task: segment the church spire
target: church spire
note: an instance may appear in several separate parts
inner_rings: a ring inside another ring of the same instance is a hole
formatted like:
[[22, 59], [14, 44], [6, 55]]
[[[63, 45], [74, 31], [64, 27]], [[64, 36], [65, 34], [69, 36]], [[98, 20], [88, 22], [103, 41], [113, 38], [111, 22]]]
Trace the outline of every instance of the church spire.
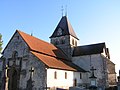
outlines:
[[53, 44], [59, 48], [70, 58], [71, 58], [72, 54], [72, 47], [76, 47], [78, 43], [78, 39], [79, 40], [74, 31], [70, 23], [67, 18], [67, 16], [63, 16], [55, 29], [55, 30], [51, 36], [50, 39], [52, 40], [50, 40], [52, 44]]
[[[72, 36], [78, 40], [79, 40], [74, 31], [68, 19], [67, 20], [67, 16], [63, 16], [57, 26], [55, 30], [51, 36], [50, 37], [50, 38], [55, 37], [57, 37], [61, 35], [62, 36], [63, 34], [63, 36], [67, 35], [71, 35]], [[59, 29], [63, 30], [62, 31], [62, 34], [59, 35], [58, 32], [59, 34]]]

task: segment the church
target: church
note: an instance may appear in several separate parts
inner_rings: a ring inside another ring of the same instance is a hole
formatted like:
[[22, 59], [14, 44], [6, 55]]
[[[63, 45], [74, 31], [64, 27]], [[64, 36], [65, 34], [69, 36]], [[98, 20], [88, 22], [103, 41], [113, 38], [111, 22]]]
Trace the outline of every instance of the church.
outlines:
[[[110, 55], [109, 50], [104, 42], [81, 46], [78, 46], [79, 39], [75, 33], [67, 17], [68, 16], [62, 16], [62, 17], [50, 38], [50, 43], [37, 38], [37, 37], [27, 34], [26, 33], [19, 30], [16, 30], [15, 32], [6, 46], [3, 51], [0, 60], [0, 86], [1, 90], [59, 90], [63, 89], [68, 90], [76, 90], [72, 88], [82, 89], [86, 89], [85, 90], [89, 89], [91, 85], [95, 85], [96, 86], [98, 90], [103, 90], [106, 88], [111, 87], [116, 85], [116, 78], [115, 65], [110, 59]], [[96, 81], [91, 81], [91, 79], [93, 79]]]

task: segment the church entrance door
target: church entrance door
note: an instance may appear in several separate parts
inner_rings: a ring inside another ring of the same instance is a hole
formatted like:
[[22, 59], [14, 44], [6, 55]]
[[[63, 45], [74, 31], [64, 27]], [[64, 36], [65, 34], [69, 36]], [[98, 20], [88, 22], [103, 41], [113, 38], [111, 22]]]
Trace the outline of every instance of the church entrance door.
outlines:
[[17, 90], [17, 73], [16, 69], [13, 73], [12, 78], [12, 84], [11, 87], [12, 85], [11, 89], [13, 90]]
[[18, 87], [18, 74], [16, 69], [14, 67], [11, 71], [10, 69], [9, 75], [10, 73], [9, 80], [9, 89], [7, 90], [18, 90], [17, 85]]

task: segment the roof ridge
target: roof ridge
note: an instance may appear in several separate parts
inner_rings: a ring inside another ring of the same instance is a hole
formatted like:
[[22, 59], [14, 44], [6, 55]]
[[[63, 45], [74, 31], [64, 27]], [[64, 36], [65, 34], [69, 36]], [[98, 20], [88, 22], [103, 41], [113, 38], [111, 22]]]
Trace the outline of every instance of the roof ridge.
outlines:
[[[66, 16], [65, 16], [67, 21], [68, 29], [70, 35], [78, 39], [79, 41], [79, 39], [76, 34], [70, 22]], [[71, 29], [71, 30], [70, 31], [70, 29]]]
[[46, 55], [54, 57], [63, 59], [67, 60], [67, 58], [65, 54], [58, 48], [52, 44], [44, 41], [35, 37], [25, 33], [21, 31], [19, 31], [17, 30], [20, 35], [26, 43], [32, 52], [33, 51], [38, 52], [43, 54]]
[[106, 47], [105, 43], [96, 43], [98, 44], [93, 44], [80, 46], [74, 47], [73, 55], [71, 56], [80, 56], [85, 55], [98, 54], [103, 53], [103, 48], [107, 48]]
[[31, 35], [24, 32], [20, 30], [16, 30], [17, 32], [27, 34], [25, 35], [29, 35], [29, 36], [37, 39], [44, 42], [45, 43], [53, 45], [53, 44], [47, 42], [43, 40], [38, 38], [39, 37], [31, 36]]
[[29, 51], [32, 52], [34, 52], [45, 55], [52, 57], [63, 60], [67, 60], [68, 61], [67, 59], [54, 56], [52, 56], [52, 55], [41, 52], [33, 50]]
[[100, 42], [102, 43], [98, 43], [85, 45], [77, 46], [80, 47], [88, 46], [97, 45], [104, 44], [105, 46], [105, 42]]
[[[36, 52], [31, 51], [32, 54], [34, 55], [40, 60], [47, 66], [50, 68], [59, 69], [63, 70], [76, 71], [76, 69], [70, 66], [63, 62], [61, 61], [63, 60], [58, 60], [58, 59], [54, 57], [50, 57], [46, 55], [41, 54]], [[53, 64], [53, 62], [54, 62], [54, 63]]]

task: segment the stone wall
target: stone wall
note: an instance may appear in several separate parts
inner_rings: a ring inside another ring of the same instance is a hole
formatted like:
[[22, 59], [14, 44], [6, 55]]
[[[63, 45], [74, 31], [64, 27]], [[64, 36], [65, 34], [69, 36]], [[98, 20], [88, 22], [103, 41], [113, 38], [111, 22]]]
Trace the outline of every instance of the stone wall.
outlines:
[[[79, 66], [86, 70], [86, 71], [90, 71], [90, 70], [93, 65], [96, 70], [95, 73], [95, 75], [97, 78], [97, 85], [100, 86], [105, 86], [106, 85], [107, 87], [107, 82], [106, 81], [108, 80], [107, 71], [106, 60], [100, 55], [102, 54], [92, 54], [94, 55], [89, 55], [81, 56], [73, 57], [72, 59], [73, 63], [74, 63]], [[90, 74], [87, 76], [90, 77]]]
[[[34, 68], [34, 72], [31, 74], [33, 74], [32, 77], [32, 81], [35, 81], [31, 84], [33, 84], [33, 89], [36, 90], [36, 89], [39, 90], [43, 90], [46, 85], [46, 71], [45, 66], [40, 60], [30, 53], [29, 48], [27, 45], [18, 33], [15, 33], [15, 34], [11, 39], [4, 51], [3, 53], [3, 57], [7, 58], [6, 59], [6, 64], [10, 65], [9, 66], [10, 71], [12, 67], [13, 68], [14, 67], [17, 71], [19, 75], [18, 81], [19, 83], [18, 88], [21, 90], [26, 90], [27, 84], [27, 82], [30, 78], [30, 71], [28, 71], [32, 68], [30, 67]], [[16, 52], [18, 53], [14, 56], [18, 58], [14, 59], [16, 60], [13, 59], [14, 55], [14, 52]]]
[[109, 60], [107, 60], [108, 73], [108, 81], [110, 86], [112, 86], [116, 85], [116, 75], [115, 68], [115, 64]]
[[77, 45], [79, 41], [77, 39], [70, 35], [67, 35], [63, 36], [51, 38], [51, 43], [53, 44], [62, 50], [63, 50], [66, 55], [68, 55], [69, 59], [71, 59], [72, 55], [72, 48], [70, 47], [74, 47], [77, 46]]
[[27, 86], [26, 87], [27, 83], [27, 82], [30, 78], [30, 71], [29, 71], [31, 67], [35, 69], [34, 70], [32, 77], [33, 82], [34, 80], [33, 85], [33, 89], [38, 89], [39, 90], [40, 89], [41, 90], [46, 87], [46, 72], [45, 65], [38, 59], [30, 53], [29, 58], [28, 60], [23, 60], [21, 73], [20, 78], [20, 88], [26, 88]]

